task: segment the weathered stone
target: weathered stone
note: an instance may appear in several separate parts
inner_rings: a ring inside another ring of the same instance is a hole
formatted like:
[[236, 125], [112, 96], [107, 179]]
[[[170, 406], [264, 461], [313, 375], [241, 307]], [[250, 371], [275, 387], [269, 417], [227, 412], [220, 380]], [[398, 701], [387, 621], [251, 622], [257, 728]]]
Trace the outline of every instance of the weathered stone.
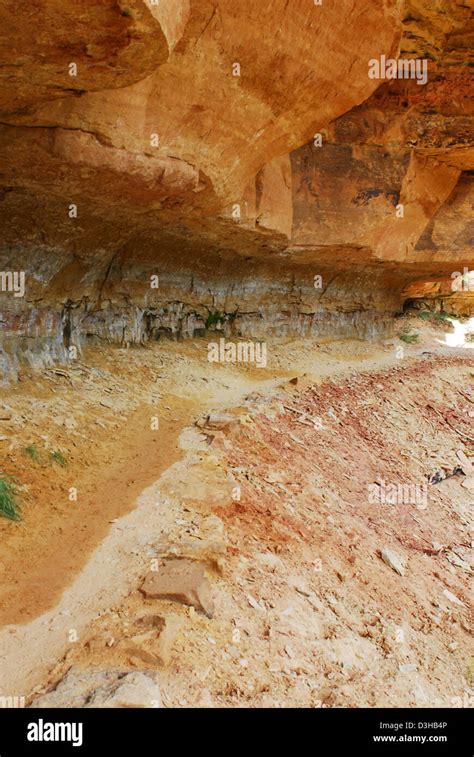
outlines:
[[131, 707], [161, 707], [161, 696], [157, 677], [154, 671], [129, 672], [117, 669], [85, 669], [71, 668], [63, 678], [52, 691], [39, 697], [31, 704], [32, 708], [58, 708]]
[[[164, 559], [170, 556], [190, 559], [207, 565], [222, 574], [224, 557], [226, 553], [227, 541], [223, 521], [215, 515], [211, 514], [201, 519], [199, 523], [199, 531], [193, 531], [192, 537], [180, 527], [177, 534], [168, 534], [166, 539], [156, 544], [153, 549], [153, 554], [160, 555]], [[196, 533], [200, 538], [195, 538]]]
[[126, 640], [121, 644], [131, 656], [148, 664], [153, 664], [168, 665], [170, 661], [173, 647], [183, 623], [182, 618], [175, 616], [146, 616], [137, 621], [138, 624], [150, 629], [139, 634], [132, 636], [130, 640]]
[[147, 598], [166, 599], [192, 606], [212, 619], [214, 612], [214, 603], [212, 598], [210, 582], [206, 576], [205, 566], [201, 563], [186, 559], [174, 559], [165, 562], [157, 571], [152, 571], [148, 573], [141, 587], [141, 591]]
[[404, 664], [400, 664], [399, 667], [399, 671], [402, 673], [413, 672], [417, 670], [417, 665], [414, 663], [406, 663]]
[[280, 557], [271, 552], [267, 552], [265, 553], [257, 553], [255, 556], [259, 563], [268, 568], [273, 572], [280, 571], [284, 568], [284, 564]]
[[460, 466], [465, 476], [469, 477], [474, 474], [474, 458], [470, 459], [464, 452], [462, 449], [461, 449], [456, 452], [456, 455], [461, 465]]
[[405, 566], [400, 557], [390, 549], [387, 547], [385, 547], [381, 550], [380, 555], [382, 559], [389, 567], [401, 576], [403, 576], [405, 571]]
[[131, 639], [121, 643], [120, 645], [129, 656], [129, 659], [132, 664], [141, 666], [144, 663], [148, 665], [155, 665], [158, 661], [157, 657], [153, 649], [153, 642], [156, 641], [157, 637], [156, 633], [148, 632], [149, 633], [138, 634], [132, 637]]
[[229, 414], [213, 412], [208, 415], [205, 424], [206, 427], [234, 434], [237, 432], [240, 425], [240, 419], [234, 416]]
[[452, 603], [462, 607], [466, 606], [465, 605], [459, 598], [446, 588], [443, 592], [444, 596]]
[[116, 682], [94, 692], [85, 707], [94, 708], [158, 708], [162, 706], [161, 694], [156, 675], [143, 672], [133, 672], [125, 675]]

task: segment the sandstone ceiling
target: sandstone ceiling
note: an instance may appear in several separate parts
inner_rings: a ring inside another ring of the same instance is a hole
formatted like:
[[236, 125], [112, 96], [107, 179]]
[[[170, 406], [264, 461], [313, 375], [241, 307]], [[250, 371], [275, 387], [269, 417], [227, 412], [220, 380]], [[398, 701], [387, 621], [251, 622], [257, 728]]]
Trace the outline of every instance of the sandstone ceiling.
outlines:
[[[320, 6], [309, 0], [162, 0], [157, 4], [136, 0], [40, 0], [33, 4], [23, 1], [2, 3], [0, 166], [1, 265], [4, 271], [20, 267], [30, 273], [29, 300], [36, 308], [87, 300], [102, 309], [104, 301], [139, 305], [145, 309], [164, 301], [208, 301], [230, 310], [274, 309], [278, 296], [308, 315], [317, 308], [370, 309], [393, 313], [407, 296], [429, 289], [450, 295], [451, 272], [472, 266], [474, 145], [472, 81], [473, 10], [467, 0], [323, 0]], [[420, 86], [415, 79], [378, 80], [368, 77], [368, 60], [381, 57], [428, 60], [428, 82]], [[164, 284], [156, 294], [143, 291], [150, 272], [159, 273]], [[323, 276], [322, 292], [311, 286], [316, 273]]]

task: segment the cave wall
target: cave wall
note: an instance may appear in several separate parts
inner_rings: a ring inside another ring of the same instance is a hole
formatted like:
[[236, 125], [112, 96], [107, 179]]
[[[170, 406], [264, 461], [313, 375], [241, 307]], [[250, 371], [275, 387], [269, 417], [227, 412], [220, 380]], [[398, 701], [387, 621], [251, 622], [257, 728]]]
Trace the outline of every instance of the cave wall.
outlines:
[[[320, 6], [301, 0], [276, 0], [271, 4], [226, 0], [161, 0], [158, 5], [137, 0], [96, 2], [3, 3], [0, 18], [5, 32], [0, 50], [5, 85], [0, 96], [0, 273], [24, 272], [26, 283], [24, 297], [0, 288], [0, 346], [4, 376], [15, 376], [22, 364], [38, 365], [68, 358], [67, 346], [104, 341], [137, 345], [168, 335], [178, 338], [213, 331], [260, 338], [268, 334], [306, 334], [321, 338], [343, 336], [370, 338], [391, 333], [392, 319], [409, 296], [440, 295], [455, 312], [472, 313], [472, 291], [453, 292], [452, 272], [474, 267], [472, 217], [474, 153], [472, 83], [472, 11], [460, 0], [439, 1], [434, 7], [425, 0], [358, 0], [324, 0]], [[415, 79], [376, 80], [367, 75], [370, 59], [386, 58], [427, 60], [428, 80], [421, 86]], [[159, 287], [150, 287], [151, 276], [158, 276]]]

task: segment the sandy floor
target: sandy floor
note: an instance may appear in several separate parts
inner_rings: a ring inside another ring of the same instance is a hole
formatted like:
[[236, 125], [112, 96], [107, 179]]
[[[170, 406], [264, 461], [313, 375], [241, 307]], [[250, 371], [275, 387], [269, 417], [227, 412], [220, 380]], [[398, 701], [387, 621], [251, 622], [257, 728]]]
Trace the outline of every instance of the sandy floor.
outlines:
[[[5, 692], [27, 696], [53, 688], [71, 666], [131, 669], [151, 666], [129, 647], [141, 615], [155, 613], [180, 620], [168, 660], [158, 667], [166, 706], [436, 706], [471, 693], [467, 584], [473, 495], [459, 474], [430, 487], [428, 508], [407, 505], [381, 507], [367, 502], [367, 483], [379, 480], [420, 483], [430, 474], [455, 470], [458, 450], [472, 455], [473, 382], [469, 351], [442, 347], [442, 334], [426, 328], [421, 343], [406, 346], [401, 359], [396, 340], [377, 345], [349, 342], [317, 345], [310, 341], [269, 343], [268, 368], [208, 364], [206, 342], [162, 342], [147, 350], [108, 349], [86, 353], [78, 365], [28, 378], [0, 395], [12, 419], [0, 421], [2, 468], [19, 481], [23, 518], [20, 524], [1, 521], [2, 551], [1, 636]], [[137, 589], [152, 560], [167, 554], [189, 555], [207, 563], [216, 597], [216, 614], [211, 620], [176, 603], [144, 599]], [[192, 421], [210, 410], [232, 408], [241, 419], [240, 434], [202, 434]], [[406, 570], [401, 577], [380, 559], [380, 550], [388, 546], [405, 562]], [[55, 450], [60, 450], [66, 465], [50, 459]], [[68, 500], [69, 487], [77, 488], [77, 501]], [[231, 499], [234, 486], [240, 486], [240, 500]]]

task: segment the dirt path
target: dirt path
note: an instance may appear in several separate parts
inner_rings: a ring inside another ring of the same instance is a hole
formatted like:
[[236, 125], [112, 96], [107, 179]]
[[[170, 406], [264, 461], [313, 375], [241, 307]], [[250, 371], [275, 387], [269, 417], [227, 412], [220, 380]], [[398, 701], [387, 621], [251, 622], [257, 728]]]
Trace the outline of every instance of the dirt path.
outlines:
[[[57, 680], [74, 660], [88, 666], [94, 659], [87, 641], [115, 605], [121, 617], [136, 615], [143, 600], [135, 594], [137, 581], [149, 561], [149, 551], [158, 540], [179, 544], [183, 523], [192, 516], [202, 529], [213, 509], [223, 515], [230, 496], [222, 465], [215, 460], [215, 450], [198, 440], [187, 444], [183, 431], [195, 416], [211, 409], [236, 407], [248, 395], [256, 392], [270, 399], [285, 378], [305, 374], [309, 384], [331, 376], [350, 376], [361, 370], [373, 370], [398, 364], [393, 343], [374, 347], [355, 343], [327, 345], [319, 349], [294, 343], [274, 345], [273, 362], [265, 372], [247, 367], [209, 366], [199, 344], [168, 344], [151, 354], [110, 352], [92, 381], [81, 382], [81, 392], [76, 391], [70, 409], [64, 406], [71, 394], [62, 377], [54, 378], [53, 393], [46, 392], [45, 380], [36, 380], [36, 417], [42, 433], [32, 437], [31, 427], [23, 427], [7, 458], [13, 473], [33, 471], [25, 497], [29, 498], [22, 526], [15, 531], [10, 524], [1, 524], [5, 543], [4, 566], [7, 577], [14, 575], [13, 554], [18, 548], [25, 564], [15, 586], [7, 586], [2, 595], [3, 618], [15, 623], [0, 633], [0, 640], [5, 653], [2, 669], [9, 693], [27, 695], [33, 686]], [[55, 470], [51, 488], [62, 492], [80, 480], [78, 503], [47, 509], [48, 496], [35, 500], [33, 496], [51, 481], [51, 466], [21, 467], [23, 444], [42, 440], [49, 450], [60, 444], [70, 462], [66, 469]], [[52, 408], [59, 393], [65, 418], [82, 414], [74, 431], [51, 424]], [[33, 387], [24, 385], [8, 403], [21, 415]], [[159, 404], [160, 433], [150, 430], [150, 419]], [[169, 682], [170, 703], [179, 704], [182, 693]], [[97, 656], [97, 664], [111, 664], [116, 650]], [[117, 389], [116, 399], [110, 403], [110, 387]], [[203, 481], [198, 476], [204, 461], [206, 467]], [[124, 657], [118, 654], [116, 664], [124, 664]], [[412, 360], [423, 348], [412, 349]], [[103, 407], [99, 398], [109, 398]]]
[[[45, 491], [41, 505], [31, 509], [25, 522], [19, 526], [17, 537], [4, 540], [2, 547], [3, 577], [4, 586], [0, 609], [0, 625], [22, 624], [47, 611], [57, 603], [64, 588], [69, 585], [80, 571], [95, 548], [107, 536], [111, 522], [133, 509], [138, 496], [178, 459], [181, 453], [178, 443], [179, 434], [184, 427], [190, 424], [197, 407], [195, 403], [182, 400], [173, 411], [174, 418], [161, 418], [159, 434], [150, 428], [150, 408], [142, 407], [132, 413], [120, 437], [105, 441], [95, 449], [82, 451], [85, 456], [79, 475], [63, 476], [64, 486], [53, 492]], [[77, 501], [69, 501], [69, 485], [77, 489]], [[41, 487], [48, 486], [41, 471]]]
[[[90, 352], [90, 368], [65, 371], [66, 375], [48, 373], [1, 392], [0, 398], [11, 411], [14, 420], [4, 424], [2, 429], [11, 434], [0, 443], [3, 470], [22, 485], [23, 519], [19, 525], [0, 521], [2, 544], [1, 567], [0, 625], [22, 624], [51, 609], [109, 531], [111, 522], [133, 509], [138, 496], [181, 456], [178, 439], [182, 430], [204, 411], [237, 403], [246, 394], [264, 387], [268, 390], [286, 378], [305, 373], [317, 381], [334, 372], [342, 374], [354, 352], [361, 353], [354, 363], [368, 368], [393, 363], [392, 353], [365, 351], [356, 342], [342, 360], [336, 344], [334, 352], [299, 350], [299, 344], [291, 343], [290, 349], [284, 342], [275, 345], [273, 365], [266, 370], [244, 367], [212, 366], [205, 360], [205, 352], [190, 345], [162, 344], [156, 351], [130, 352], [110, 349], [103, 355]], [[51, 462], [50, 454], [59, 449], [66, 462], [65, 467]], [[71, 486], [77, 490], [77, 502], [69, 499]], [[152, 418], [157, 418], [159, 428], [152, 430]], [[26, 452], [27, 448], [34, 451], [34, 459]]]

